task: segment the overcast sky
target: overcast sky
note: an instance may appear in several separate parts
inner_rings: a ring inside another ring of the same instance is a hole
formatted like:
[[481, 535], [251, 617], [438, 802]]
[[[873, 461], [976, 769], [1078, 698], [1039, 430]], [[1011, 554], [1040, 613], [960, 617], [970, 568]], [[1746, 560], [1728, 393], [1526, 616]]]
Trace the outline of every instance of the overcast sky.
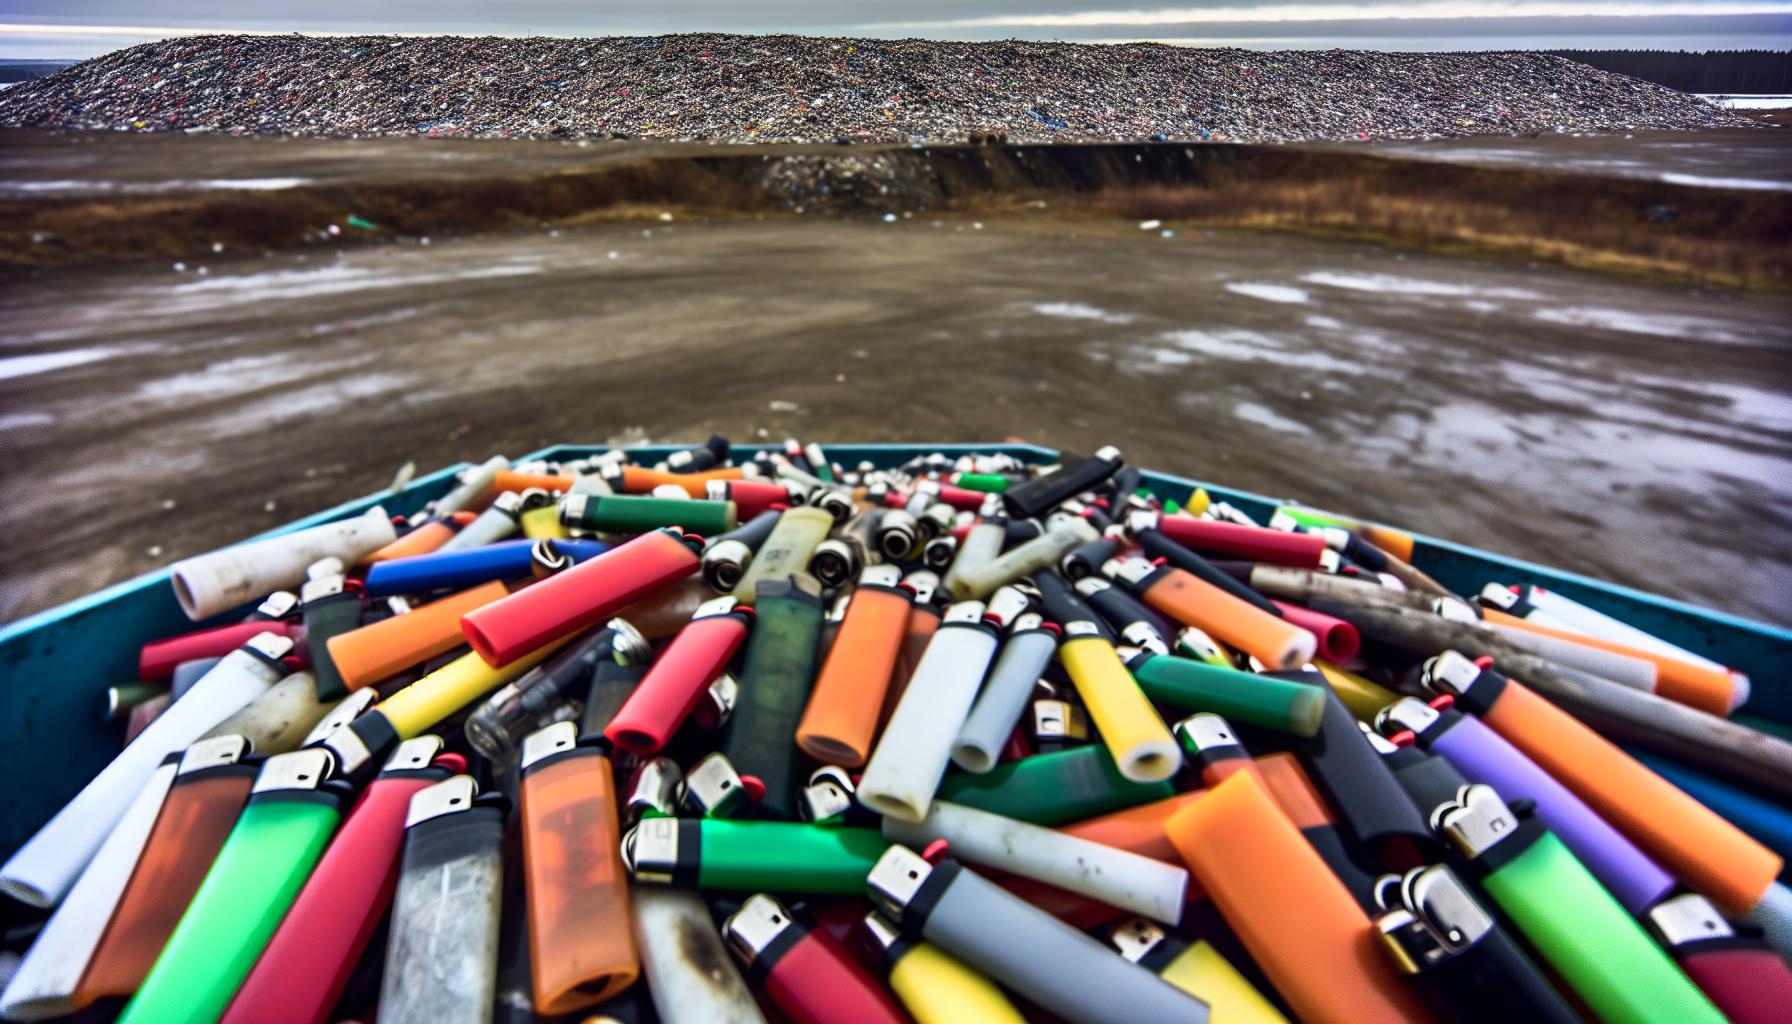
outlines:
[[1409, 0], [1168, 0], [839, 0], [827, 5], [805, 0], [636, 0], [323, 0], [247, 3], [237, 0], [0, 0], [0, 58], [86, 58], [146, 40], [199, 31], [594, 36], [710, 31], [874, 37], [1011, 38], [1113, 41], [1147, 39], [1189, 44], [1279, 48], [1349, 48], [1415, 50], [1602, 48], [1691, 49], [1792, 48], [1792, 0]]

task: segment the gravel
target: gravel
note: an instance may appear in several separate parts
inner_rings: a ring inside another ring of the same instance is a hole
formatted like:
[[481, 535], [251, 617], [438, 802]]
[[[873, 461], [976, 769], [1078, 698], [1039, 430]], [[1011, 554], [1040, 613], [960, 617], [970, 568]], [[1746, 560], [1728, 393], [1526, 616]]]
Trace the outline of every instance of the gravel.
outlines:
[[1687, 94], [1537, 52], [1421, 54], [1334, 50], [1267, 52], [1144, 44], [1095, 45], [1017, 41], [973, 43], [696, 34], [645, 38], [566, 39], [200, 36], [144, 44], [100, 57], [0, 93], [0, 126], [351, 136], [394, 135], [617, 137], [746, 142], [1124, 141], [1154, 137], [1241, 142], [1435, 138], [1476, 134], [1574, 133], [1740, 126], [1750, 124]]

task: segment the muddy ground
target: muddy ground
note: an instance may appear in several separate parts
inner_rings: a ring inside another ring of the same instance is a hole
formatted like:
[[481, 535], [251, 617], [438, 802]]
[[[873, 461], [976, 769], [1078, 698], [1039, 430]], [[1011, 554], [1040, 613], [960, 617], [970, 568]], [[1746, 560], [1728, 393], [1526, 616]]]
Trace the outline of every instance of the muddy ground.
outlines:
[[1231, 231], [1161, 234], [1116, 221], [1061, 222], [1039, 217], [611, 224], [250, 256], [225, 255], [178, 272], [163, 264], [61, 271], [0, 287], [0, 619], [11, 620], [383, 486], [407, 459], [425, 469], [561, 441], [756, 439], [968, 442], [1012, 437], [1085, 451], [1112, 442], [1139, 464], [1335, 509], [1785, 625], [1792, 616], [1792, 298], [1646, 286], [1584, 273], [1394, 251], [1367, 244]]

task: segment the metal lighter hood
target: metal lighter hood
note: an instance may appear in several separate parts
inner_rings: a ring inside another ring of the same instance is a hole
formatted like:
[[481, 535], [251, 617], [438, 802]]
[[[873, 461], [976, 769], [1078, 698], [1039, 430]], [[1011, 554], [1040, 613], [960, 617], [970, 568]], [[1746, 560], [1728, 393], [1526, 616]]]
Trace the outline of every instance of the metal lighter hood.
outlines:
[[405, 825], [407, 829], [441, 816], [465, 811], [471, 808], [478, 789], [476, 781], [470, 775], [459, 775], [413, 794], [408, 807]]
[[1139, 962], [1165, 941], [1168, 932], [1144, 916], [1136, 916], [1115, 922], [1107, 928], [1107, 939], [1123, 958], [1134, 963]]
[[1482, 673], [1482, 669], [1468, 658], [1454, 650], [1448, 650], [1427, 661], [1423, 670], [1423, 682], [1433, 690], [1459, 696], [1469, 691]]
[[867, 887], [874, 903], [892, 918], [899, 919], [934, 870], [932, 865], [918, 854], [904, 846], [896, 844], [889, 847], [879, 859], [867, 877]]
[[1421, 919], [1433, 933], [1442, 946], [1452, 954], [1462, 953], [1478, 942], [1494, 928], [1494, 921], [1455, 874], [1444, 864], [1410, 870], [1402, 879], [1401, 892], [1407, 909]]
[[1476, 784], [1464, 788], [1457, 801], [1444, 803], [1433, 810], [1431, 818], [1432, 827], [1453, 844], [1464, 858], [1473, 860], [1517, 832], [1519, 822], [1516, 816], [1492, 787], [1484, 784]]
[[1404, 730], [1420, 735], [1437, 722], [1442, 714], [1425, 703], [1414, 698], [1406, 697], [1382, 709], [1376, 716], [1375, 727], [1385, 734], [1394, 733]]
[[1735, 932], [1706, 898], [1694, 893], [1688, 893], [1665, 901], [1650, 909], [1648, 913], [1649, 920], [1670, 948], [1697, 941], [1734, 938]]
[[245, 737], [238, 735], [224, 735], [194, 742], [181, 756], [177, 774], [184, 775], [207, 768], [234, 764], [251, 751], [253, 745]]
[[679, 819], [670, 816], [644, 819], [622, 839], [621, 854], [625, 865], [636, 881], [669, 884], [673, 882], [678, 866], [680, 825]]
[[757, 894], [748, 899], [742, 907], [724, 923], [723, 934], [731, 950], [744, 963], [750, 966], [773, 942], [793, 924], [788, 910], [772, 896]]
[[312, 746], [321, 742], [354, 720], [378, 699], [378, 692], [374, 687], [368, 686], [352, 692], [327, 713], [305, 738], [302, 746]]
[[577, 724], [571, 721], [562, 721], [533, 732], [523, 739], [519, 768], [520, 771], [527, 772], [531, 766], [543, 759], [575, 748], [578, 735]]
[[444, 741], [437, 735], [424, 735], [405, 741], [398, 746], [382, 768], [382, 772], [418, 770], [428, 767], [444, 745]]
[[274, 756], [264, 762], [251, 791], [251, 795], [281, 790], [315, 790], [330, 775], [331, 757], [324, 749], [312, 748]]

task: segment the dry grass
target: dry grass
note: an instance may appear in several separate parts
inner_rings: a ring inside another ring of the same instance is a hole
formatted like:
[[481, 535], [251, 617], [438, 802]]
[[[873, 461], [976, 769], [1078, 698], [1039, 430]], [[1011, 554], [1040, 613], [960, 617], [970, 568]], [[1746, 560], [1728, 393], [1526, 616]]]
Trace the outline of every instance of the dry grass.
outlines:
[[[1419, 174], [1356, 174], [1307, 179], [1218, 180], [1206, 186], [1154, 186], [1106, 193], [1092, 199], [1091, 207], [1128, 217], [1158, 219], [1194, 225], [1280, 230], [1375, 241], [1451, 253], [1547, 261], [1643, 278], [1775, 290], [1792, 287], [1792, 201], [1778, 193], [1723, 192], [1650, 183], [1516, 172], [1490, 172], [1448, 167], [1432, 181]], [[1679, 218], [1671, 223], [1653, 223], [1643, 212], [1657, 206], [1673, 207]]]

